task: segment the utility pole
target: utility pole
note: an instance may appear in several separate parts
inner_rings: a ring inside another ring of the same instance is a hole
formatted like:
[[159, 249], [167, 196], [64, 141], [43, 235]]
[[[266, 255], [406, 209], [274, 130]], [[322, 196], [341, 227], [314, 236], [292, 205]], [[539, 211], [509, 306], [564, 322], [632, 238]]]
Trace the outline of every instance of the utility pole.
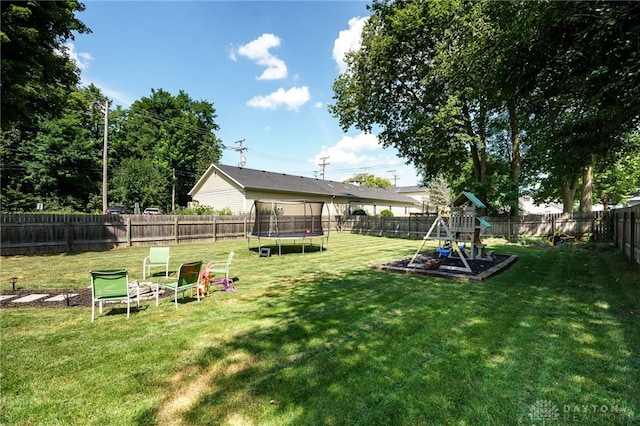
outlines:
[[331, 164], [326, 162], [326, 160], [330, 157], [326, 156], [325, 157], [321, 157], [320, 159], [322, 162], [318, 165], [322, 167], [321, 176], [322, 174], [322, 179], [325, 180], [325, 169], [326, 165]]
[[392, 177], [394, 182], [393, 184], [393, 188], [396, 188], [397, 186], [398, 175], [396, 174], [396, 170], [391, 170], [387, 172], [390, 173], [392, 173]]
[[172, 170], [173, 174], [172, 185], [172, 212], [176, 211], [175, 210], [175, 188], [176, 174], [176, 170], [174, 167]]
[[107, 211], [108, 206], [107, 189], [107, 175], [108, 143], [108, 119], [109, 109], [111, 101], [106, 98], [104, 108], [104, 132], [103, 141], [103, 172], [102, 195], [103, 213]]
[[246, 159], [243, 153], [248, 149], [242, 145], [245, 140], [246, 139], [242, 139], [235, 142], [238, 146], [239, 147], [232, 149], [240, 153], [240, 158], [238, 166], [243, 168], [246, 162]]

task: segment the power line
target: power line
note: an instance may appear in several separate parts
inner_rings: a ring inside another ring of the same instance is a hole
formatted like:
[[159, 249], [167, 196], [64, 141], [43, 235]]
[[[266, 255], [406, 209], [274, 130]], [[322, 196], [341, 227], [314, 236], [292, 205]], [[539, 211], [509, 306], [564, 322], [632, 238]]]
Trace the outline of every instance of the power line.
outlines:
[[[140, 110], [131, 108], [127, 111], [132, 114], [141, 117], [148, 116], [158, 121], [163, 122], [171, 122], [172, 125], [188, 130], [191, 130], [204, 136], [216, 135], [212, 132], [217, 129], [210, 129], [194, 124], [186, 123], [175, 120], [179, 117], [168, 117], [151, 111], [145, 110]], [[180, 114], [185, 114], [186, 112], [180, 110]]]

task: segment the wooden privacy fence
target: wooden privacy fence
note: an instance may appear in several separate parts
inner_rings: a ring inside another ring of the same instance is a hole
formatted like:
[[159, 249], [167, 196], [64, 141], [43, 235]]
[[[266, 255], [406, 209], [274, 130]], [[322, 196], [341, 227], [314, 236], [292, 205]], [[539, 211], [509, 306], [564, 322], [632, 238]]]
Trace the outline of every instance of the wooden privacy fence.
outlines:
[[97, 215], [13, 214], [0, 216], [1, 236], [0, 255], [19, 255], [97, 251], [126, 246], [180, 244], [178, 243], [244, 238], [247, 231], [247, 218], [236, 216], [181, 216]]
[[612, 222], [614, 230], [613, 235], [614, 241], [616, 246], [621, 249], [625, 256], [639, 264], [640, 264], [640, 204], [632, 207], [617, 209], [612, 211]]
[[[524, 236], [545, 237], [551, 235], [556, 231], [578, 236], [591, 235], [598, 239], [610, 238], [611, 229], [610, 222], [600, 211], [595, 213], [575, 214], [535, 215], [515, 217], [490, 217], [484, 218], [493, 226], [484, 230], [482, 235], [489, 237], [503, 237], [509, 239]], [[400, 236], [420, 238], [426, 234], [434, 221], [436, 217], [393, 217], [351, 216], [338, 222], [338, 228], [344, 231], [385, 236]]]
[[[88, 215], [2, 214], [0, 218], [0, 254], [4, 256], [105, 250], [118, 247], [148, 245], [162, 245], [246, 238], [247, 233], [253, 225], [246, 216], [190, 216]], [[521, 236], [546, 237], [557, 231], [577, 236], [590, 235], [599, 240], [612, 241], [630, 258], [640, 263], [640, 206], [613, 210], [606, 215], [599, 212], [584, 214], [566, 214], [511, 217], [490, 217], [486, 218], [493, 226], [483, 231], [483, 236], [513, 238]], [[323, 229], [374, 235], [420, 238], [427, 233], [436, 217], [400, 217], [348, 216], [323, 223]]]

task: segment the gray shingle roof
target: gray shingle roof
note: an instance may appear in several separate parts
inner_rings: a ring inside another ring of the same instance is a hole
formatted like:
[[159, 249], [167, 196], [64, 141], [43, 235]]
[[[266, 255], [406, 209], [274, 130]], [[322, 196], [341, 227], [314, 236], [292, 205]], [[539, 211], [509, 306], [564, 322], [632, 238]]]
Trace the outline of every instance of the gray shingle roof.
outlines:
[[345, 197], [358, 200], [368, 200], [391, 201], [414, 204], [415, 200], [409, 197], [399, 194], [395, 191], [361, 186], [339, 182], [278, 173], [218, 164], [215, 167], [232, 179], [245, 189], [291, 193], [322, 195]]

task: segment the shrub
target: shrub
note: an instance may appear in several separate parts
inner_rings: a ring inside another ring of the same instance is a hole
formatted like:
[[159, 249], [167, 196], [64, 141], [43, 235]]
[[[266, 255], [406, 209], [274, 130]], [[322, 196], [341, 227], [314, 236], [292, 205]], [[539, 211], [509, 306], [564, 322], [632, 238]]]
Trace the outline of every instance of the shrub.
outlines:
[[354, 211], [353, 210], [352, 215], [360, 215], [367, 216], [367, 214], [365, 210], [361, 209], [358, 209]]
[[394, 215], [392, 211], [387, 209], [380, 211], [380, 216], [383, 217], [394, 217]]
[[182, 208], [176, 211], [175, 214], [186, 215], [197, 215], [201, 216], [205, 215], [220, 216], [230, 216], [234, 214], [228, 206], [220, 210], [216, 210], [209, 206], [203, 205], [198, 205], [198, 206], [187, 208]]

